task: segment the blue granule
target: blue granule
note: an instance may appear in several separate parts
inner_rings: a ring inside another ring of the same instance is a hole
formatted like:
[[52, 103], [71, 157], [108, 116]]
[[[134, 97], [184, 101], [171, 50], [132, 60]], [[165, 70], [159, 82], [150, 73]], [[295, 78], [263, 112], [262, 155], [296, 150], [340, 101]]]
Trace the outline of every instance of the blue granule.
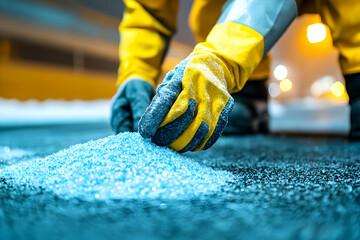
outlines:
[[124, 133], [81, 144], [75, 145], [44, 158], [35, 159], [6, 167], [0, 170], [0, 174], [12, 184], [39, 187], [52, 192], [63, 198], [78, 198], [86, 200], [135, 199], [155, 198], [166, 199], [185, 199], [216, 192], [221, 190], [222, 186], [233, 179], [233, 175], [225, 171], [220, 171], [201, 165], [190, 158], [180, 154], [166, 147], [160, 147], [143, 138], [137, 133]]

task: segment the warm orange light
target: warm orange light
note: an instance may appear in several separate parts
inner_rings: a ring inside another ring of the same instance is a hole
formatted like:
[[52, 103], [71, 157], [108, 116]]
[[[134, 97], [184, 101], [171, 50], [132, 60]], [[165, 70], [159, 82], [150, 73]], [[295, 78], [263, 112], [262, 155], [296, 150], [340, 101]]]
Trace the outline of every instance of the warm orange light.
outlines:
[[281, 91], [286, 92], [290, 91], [292, 89], [293, 85], [293, 84], [289, 79], [285, 79], [280, 82], [280, 87]]
[[330, 75], [326, 76], [325, 76], [319, 79], [312, 84], [310, 90], [311, 94], [315, 97], [321, 97], [322, 95], [331, 91], [331, 87], [336, 81], [335, 77]]
[[317, 23], [315, 24], [309, 25], [307, 28], [307, 37], [309, 42], [311, 43], [315, 43], [322, 42], [326, 37], [326, 27], [321, 23]]
[[331, 88], [331, 92], [337, 97], [341, 97], [344, 93], [345, 91], [345, 87], [340, 81], [336, 81], [336, 82], [332, 84]]

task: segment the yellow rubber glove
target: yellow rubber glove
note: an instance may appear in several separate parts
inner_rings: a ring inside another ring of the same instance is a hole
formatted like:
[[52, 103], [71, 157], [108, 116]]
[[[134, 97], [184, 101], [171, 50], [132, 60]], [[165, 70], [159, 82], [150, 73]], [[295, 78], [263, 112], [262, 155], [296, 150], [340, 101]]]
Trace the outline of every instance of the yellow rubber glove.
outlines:
[[247, 0], [228, 0], [224, 6], [221, 16], [205, 41], [197, 45], [192, 54], [166, 75], [163, 83], [158, 87], [156, 95], [140, 120], [139, 125], [139, 131], [142, 136], [150, 139], [159, 146], [168, 146], [173, 149], [181, 152], [202, 150], [211, 147], [222, 133], [227, 123], [229, 114], [234, 104], [230, 94], [241, 90], [247, 80], [273, 45], [280, 37], [296, 16], [296, 3], [292, 0]]
[[221, 57], [217, 53], [212, 47], [210, 43], [202, 43], [197, 45], [192, 54], [167, 74], [162, 84], [158, 87], [156, 95], [140, 120], [139, 125], [139, 131], [142, 136], [146, 138], [150, 138], [156, 144], [162, 146], [168, 146], [173, 149], [180, 152], [195, 151], [209, 148], [215, 143], [223, 131], [227, 123], [228, 117], [233, 105], [233, 100], [228, 91], [229, 85], [234, 85], [234, 68]]

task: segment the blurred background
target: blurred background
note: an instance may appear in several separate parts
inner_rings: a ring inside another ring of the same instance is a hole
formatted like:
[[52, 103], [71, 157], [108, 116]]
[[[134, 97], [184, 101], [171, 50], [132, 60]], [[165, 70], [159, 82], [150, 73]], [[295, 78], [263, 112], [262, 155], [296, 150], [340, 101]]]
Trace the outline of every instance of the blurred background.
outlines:
[[[0, 0], [0, 128], [52, 124], [108, 122], [111, 97], [116, 93], [115, 82], [119, 63], [118, 58], [119, 35], [117, 30], [124, 8], [122, 1], [116, 0]], [[271, 72], [268, 88], [270, 97], [269, 111], [271, 116], [271, 129], [275, 132], [285, 132], [346, 134], [349, 128], [349, 110], [347, 104], [348, 99], [344, 86], [344, 82], [337, 60], [338, 54], [332, 45], [332, 40], [327, 27], [321, 23], [319, 15], [307, 14], [296, 19], [271, 52], [272, 59]], [[188, 26], [188, 16], [192, 4], [192, 0], [181, 0], [178, 18], [178, 31], [173, 40], [163, 66], [163, 75], [190, 53], [196, 41]]]

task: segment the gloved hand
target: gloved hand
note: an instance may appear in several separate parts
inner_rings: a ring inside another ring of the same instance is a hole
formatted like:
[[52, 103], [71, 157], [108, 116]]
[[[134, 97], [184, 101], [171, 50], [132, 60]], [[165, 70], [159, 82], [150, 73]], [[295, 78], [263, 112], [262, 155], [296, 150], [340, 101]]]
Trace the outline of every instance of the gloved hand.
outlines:
[[183, 61], [173, 70], [168, 73], [163, 83], [158, 87], [156, 95], [142, 117], [139, 123], [139, 133], [146, 138], [150, 138], [155, 143], [162, 146], [168, 146], [177, 151], [183, 152], [191, 150], [195, 151], [208, 148], [213, 145], [223, 131], [227, 123], [229, 114], [233, 105], [233, 100], [229, 94], [240, 91], [249, 77], [267, 53], [297, 15], [295, 0], [271, 0], [267, 1], [259, 0], [246, 1], [246, 5], [243, 0], [232, 0], [225, 4], [220, 18], [209, 34], [204, 42], [198, 44], [188, 58]]
[[227, 89], [229, 83], [234, 82], [234, 75], [229, 64], [210, 48], [200, 46], [188, 57], [167, 74], [163, 82], [157, 89], [157, 93], [142, 117], [139, 123], [139, 133], [145, 138], [151, 138], [152, 142], [160, 146], [168, 146], [173, 149], [180, 152], [204, 150], [212, 146], [222, 133], [227, 123], [228, 117], [233, 105], [233, 100]]
[[123, 83], [119, 88], [116, 94], [113, 98], [111, 109], [111, 125], [112, 129], [116, 134], [127, 131], [134, 132], [138, 132], [138, 123], [140, 118], [146, 109], [149, 105], [154, 94], [154, 87], [148, 82], [144, 80], [140, 79], [133, 79]]

